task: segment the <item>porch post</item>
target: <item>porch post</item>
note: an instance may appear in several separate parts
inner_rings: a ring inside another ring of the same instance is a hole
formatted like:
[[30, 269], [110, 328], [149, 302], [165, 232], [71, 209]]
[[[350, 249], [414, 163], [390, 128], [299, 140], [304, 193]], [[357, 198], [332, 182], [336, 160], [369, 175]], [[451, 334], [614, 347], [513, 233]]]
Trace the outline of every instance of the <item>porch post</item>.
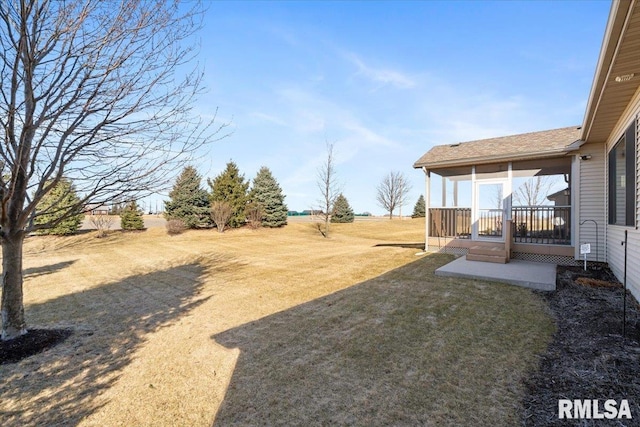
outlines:
[[447, 207], [447, 201], [446, 186], [446, 182], [447, 178], [444, 176], [442, 176], [442, 181], [441, 179], [442, 185], [442, 205], [440, 205], [444, 208]]
[[429, 239], [430, 217], [430, 171], [423, 166], [423, 170], [425, 174], [425, 252], [428, 252], [429, 248]]
[[472, 240], [477, 239], [477, 216], [476, 214], [477, 210], [477, 206], [476, 181], [476, 166], [473, 164], [471, 174], [471, 183], [472, 187], [471, 202], [472, 207], [471, 210], [471, 228]]
[[[580, 165], [579, 156], [576, 155], [572, 157], [569, 188], [570, 192], [570, 216], [569, 218], [571, 223], [570, 228], [571, 240], [570, 244], [574, 246], [574, 255], [575, 259], [579, 259], [579, 255], [580, 229], [579, 225], [580, 221], [579, 208], [580, 203], [579, 202], [580, 195], [579, 191], [574, 191], [574, 189], [579, 190], [580, 188], [579, 184], [580, 180]], [[597, 258], [599, 258], [599, 247], [597, 250]], [[600, 261], [600, 259], [596, 259], [596, 261]]]
[[458, 207], [458, 182], [459, 181], [455, 180], [453, 182], [453, 205], [454, 207]]
[[511, 222], [512, 218], [512, 181], [513, 177], [512, 166], [512, 162], [508, 162], [507, 180], [504, 191], [505, 193], [505, 203], [504, 203], [506, 211], [506, 220]]
[[505, 200], [506, 217], [505, 222], [505, 229], [503, 230], [505, 238], [505, 246], [507, 261], [510, 261], [511, 257], [511, 249], [513, 237], [512, 226], [512, 205], [513, 177], [512, 162], [508, 162], [507, 180], [504, 191], [506, 195]]

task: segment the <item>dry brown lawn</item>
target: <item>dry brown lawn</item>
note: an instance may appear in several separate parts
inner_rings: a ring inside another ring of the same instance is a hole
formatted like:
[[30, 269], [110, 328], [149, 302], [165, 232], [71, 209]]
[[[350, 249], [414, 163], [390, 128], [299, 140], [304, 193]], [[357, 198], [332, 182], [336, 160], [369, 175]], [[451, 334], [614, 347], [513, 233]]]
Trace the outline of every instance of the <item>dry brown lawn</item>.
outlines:
[[359, 424], [364, 425], [517, 425], [523, 393], [522, 380], [535, 366], [538, 354], [546, 348], [555, 327], [541, 298], [528, 290], [498, 284], [433, 277], [433, 270], [451, 258], [443, 255], [418, 255], [416, 249], [377, 245], [381, 243], [418, 242], [423, 240], [423, 220], [371, 221], [333, 225], [331, 239], [323, 239], [311, 223], [295, 223], [278, 230], [192, 231], [170, 238], [161, 227], [138, 233], [114, 232], [102, 240], [87, 234], [65, 238], [31, 237], [26, 245], [26, 313], [31, 328], [72, 328], [74, 335], [58, 346], [14, 364], [0, 366], [0, 420], [3, 426], [44, 425], [122, 426], [301, 425]]

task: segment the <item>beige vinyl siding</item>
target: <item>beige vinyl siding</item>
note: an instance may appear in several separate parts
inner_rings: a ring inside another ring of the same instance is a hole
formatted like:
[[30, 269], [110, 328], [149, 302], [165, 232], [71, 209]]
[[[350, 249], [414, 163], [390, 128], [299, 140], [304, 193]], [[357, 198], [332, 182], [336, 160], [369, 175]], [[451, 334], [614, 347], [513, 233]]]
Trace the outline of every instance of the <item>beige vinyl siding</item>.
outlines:
[[[604, 149], [604, 144], [592, 144], [581, 146], [580, 155], [591, 155], [591, 160], [578, 160], [580, 169], [579, 178], [579, 195], [578, 208], [579, 216], [577, 225], [578, 229], [577, 254], [579, 256], [579, 245], [587, 243], [591, 244], [591, 252], [586, 259], [592, 261], [605, 261], [606, 252], [605, 247], [605, 229], [607, 222], [607, 213], [604, 201], [606, 196], [606, 177], [605, 173], [606, 155]], [[593, 220], [597, 222], [598, 235], [596, 235], [596, 226], [590, 221], [583, 223], [588, 220]]]
[[[606, 238], [607, 261], [611, 269], [618, 279], [622, 282], [624, 278], [624, 246], [620, 243], [624, 242], [624, 233], [626, 229], [628, 233], [627, 262], [627, 286], [636, 299], [640, 300], [640, 231], [634, 227], [627, 227], [607, 225]], [[635, 121], [636, 130], [638, 130], [638, 117], [640, 113], [640, 89], [639, 89], [616, 125], [606, 144], [606, 153], [610, 151], [629, 126]], [[640, 167], [640, 154], [636, 148], [636, 225], [640, 225], [640, 180], [638, 171]], [[638, 131], [636, 132], [636, 146], [638, 149]], [[605, 172], [605, 177], [609, 176]]]
[[612, 271], [621, 282], [624, 280], [624, 246], [621, 244], [624, 240], [624, 231], [628, 230], [627, 265], [627, 286], [636, 299], [640, 301], [640, 232], [632, 227], [609, 226], [607, 233], [607, 256], [609, 265]]

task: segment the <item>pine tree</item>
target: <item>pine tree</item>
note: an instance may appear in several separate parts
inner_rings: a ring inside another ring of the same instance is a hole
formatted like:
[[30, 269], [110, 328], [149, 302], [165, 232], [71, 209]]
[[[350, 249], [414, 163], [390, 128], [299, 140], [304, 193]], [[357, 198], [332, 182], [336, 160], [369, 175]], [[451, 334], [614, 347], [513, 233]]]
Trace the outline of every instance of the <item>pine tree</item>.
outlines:
[[121, 222], [121, 230], [144, 230], [144, 222], [142, 214], [135, 200], [128, 204], [122, 209], [120, 214]]
[[424, 218], [426, 215], [426, 209], [425, 200], [423, 195], [420, 195], [414, 207], [412, 218]]
[[59, 235], [70, 235], [76, 233], [83, 221], [84, 215], [81, 211], [80, 200], [71, 181], [63, 178], [54, 187], [51, 191], [42, 198], [36, 210], [36, 216], [34, 220], [35, 226], [45, 226], [37, 232], [40, 234]]
[[206, 191], [200, 187], [201, 183], [201, 178], [194, 167], [186, 166], [178, 178], [172, 190], [169, 194], [170, 200], [165, 202], [165, 211], [164, 215], [167, 220], [182, 220], [187, 228], [194, 228], [200, 226], [207, 226], [211, 224], [210, 213], [210, 204], [208, 195]]
[[348, 201], [345, 196], [341, 193], [337, 197], [333, 207], [331, 219], [331, 223], [350, 223], [354, 222], [354, 213]]
[[282, 192], [281, 188], [269, 169], [266, 167], [262, 167], [253, 180], [253, 183], [249, 198], [251, 202], [256, 204], [260, 207], [262, 214], [262, 226], [274, 228], [283, 226], [287, 224], [287, 215], [288, 209], [284, 202], [285, 196]]
[[247, 192], [250, 183], [245, 181], [244, 175], [241, 175], [237, 166], [232, 160], [226, 166], [225, 170], [213, 180], [208, 180], [211, 190], [210, 201], [226, 201], [232, 206], [232, 215], [228, 222], [229, 227], [236, 228], [244, 225], [246, 219], [245, 212], [248, 197]]

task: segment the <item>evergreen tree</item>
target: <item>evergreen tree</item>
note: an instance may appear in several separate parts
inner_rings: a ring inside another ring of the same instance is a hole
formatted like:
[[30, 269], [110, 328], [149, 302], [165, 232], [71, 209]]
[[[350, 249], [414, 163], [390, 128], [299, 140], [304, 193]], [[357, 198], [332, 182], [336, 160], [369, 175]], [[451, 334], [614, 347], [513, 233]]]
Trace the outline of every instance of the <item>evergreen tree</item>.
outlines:
[[71, 181], [63, 178], [55, 185], [53, 189], [42, 198], [36, 209], [36, 215], [34, 221], [34, 225], [43, 227], [38, 232], [39, 234], [62, 235], [70, 235], [76, 233], [83, 221], [84, 215], [81, 211], [80, 200]]
[[120, 213], [121, 225], [122, 230], [140, 230], [144, 229], [144, 222], [141, 210], [138, 207], [136, 201], [132, 201], [123, 208]]
[[354, 222], [354, 213], [348, 201], [345, 196], [341, 193], [337, 197], [333, 207], [331, 219], [331, 223], [350, 223]]
[[245, 181], [244, 175], [241, 175], [237, 166], [232, 160], [226, 166], [225, 170], [213, 180], [208, 180], [211, 190], [210, 201], [224, 201], [230, 204], [232, 208], [232, 215], [228, 222], [229, 227], [236, 228], [244, 225], [246, 219], [245, 212], [248, 197], [247, 192], [250, 183]]
[[182, 220], [187, 228], [194, 228], [198, 226], [206, 226], [211, 224], [210, 215], [210, 204], [207, 192], [200, 187], [201, 183], [201, 178], [194, 167], [186, 166], [178, 178], [172, 190], [169, 194], [170, 200], [165, 202], [165, 211], [164, 215], [167, 220]]
[[412, 218], [424, 218], [426, 215], [426, 209], [425, 200], [423, 195], [420, 195], [414, 207]]
[[269, 169], [266, 167], [262, 167], [253, 180], [252, 188], [249, 197], [250, 201], [260, 206], [262, 213], [262, 226], [269, 227], [280, 227], [287, 224], [287, 215], [288, 209], [284, 202], [285, 196], [282, 192], [281, 188]]

